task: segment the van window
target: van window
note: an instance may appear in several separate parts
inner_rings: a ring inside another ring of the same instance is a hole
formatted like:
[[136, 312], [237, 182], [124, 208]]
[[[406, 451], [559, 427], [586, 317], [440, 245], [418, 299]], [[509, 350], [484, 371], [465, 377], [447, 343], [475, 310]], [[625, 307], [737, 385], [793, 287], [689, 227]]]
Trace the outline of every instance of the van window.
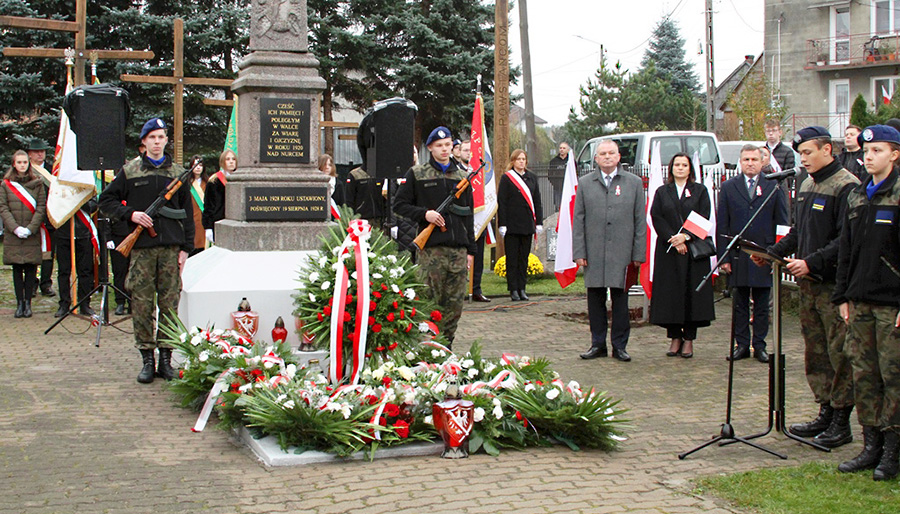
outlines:
[[618, 146], [620, 155], [620, 164], [625, 165], [634, 166], [637, 160], [638, 138], [611, 138], [615, 140]]
[[716, 144], [714, 139], [708, 136], [688, 136], [686, 139], [686, 152], [692, 156], [696, 151], [699, 155], [701, 165], [715, 165], [720, 161]]
[[664, 137], [656, 137], [651, 139], [650, 147], [651, 149], [651, 160], [652, 158], [652, 149], [655, 142], [660, 142], [660, 154], [662, 162], [661, 165], [666, 166], [675, 154], [683, 151], [682, 146], [681, 136], [666, 136]]
[[593, 159], [598, 141], [596, 139], [588, 142], [577, 159], [577, 166], [579, 170], [588, 171], [592, 169], [593, 165]]

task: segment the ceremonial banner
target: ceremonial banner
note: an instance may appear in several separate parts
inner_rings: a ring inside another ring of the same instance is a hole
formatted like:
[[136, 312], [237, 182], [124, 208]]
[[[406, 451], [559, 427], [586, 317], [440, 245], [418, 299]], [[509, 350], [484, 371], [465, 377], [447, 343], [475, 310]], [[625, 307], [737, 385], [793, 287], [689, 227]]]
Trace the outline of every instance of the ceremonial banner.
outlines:
[[[707, 172], [703, 178], [703, 183], [707, 190], [710, 200], [710, 226], [708, 233], [715, 236], [716, 232], [717, 214], [717, 198], [715, 190], [715, 182], [712, 172]], [[713, 277], [718, 276], [717, 259], [717, 255], [710, 256], [710, 266], [713, 271]], [[695, 168], [700, 174], [699, 158], [695, 152]]]
[[[226, 140], [222, 151], [231, 150], [237, 155], [238, 151], [238, 122], [237, 118], [238, 106], [238, 95], [233, 95], [234, 103], [226, 135]], [[223, 170], [219, 170], [224, 177]]]
[[577, 177], [574, 156], [574, 152], [569, 152], [562, 190], [562, 194], [556, 230], [557, 234], [557, 244], [555, 266], [555, 275], [561, 287], [565, 288], [575, 280], [578, 268], [573, 259], [573, 230], [574, 206], [577, 189]]
[[654, 197], [657, 189], [662, 186], [664, 182], [659, 142], [654, 142], [651, 151], [651, 164], [649, 173], [647, 205], [646, 203], [647, 240], [646, 262], [642, 263], [640, 269], [640, 278], [642, 286], [648, 299], [652, 297], [652, 283], [654, 268], [655, 247], [657, 239], [657, 235], [654, 229], [650, 214]]
[[[482, 234], [497, 211], [497, 201], [495, 176], [493, 162], [489, 147], [483, 113], [483, 100], [481, 94], [477, 94], [474, 108], [471, 132], [471, 156], [470, 165], [476, 170], [484, 159], [486, 164], [483, 170], [478, 173], [471, 183], [474, 200], [474, 227], [476, 240]], [[485, 241], [489, 244], [493, 243], [493, 237], [490, 241]]]

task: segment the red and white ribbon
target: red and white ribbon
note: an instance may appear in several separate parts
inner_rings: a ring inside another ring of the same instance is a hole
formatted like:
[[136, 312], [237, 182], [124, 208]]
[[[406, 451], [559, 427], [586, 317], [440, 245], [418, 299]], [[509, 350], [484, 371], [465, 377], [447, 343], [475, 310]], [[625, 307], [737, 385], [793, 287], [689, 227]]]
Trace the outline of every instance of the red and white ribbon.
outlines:
[[531, 192], [527, 185], [518, 173], [512, 170], [508, 170], [505, 174], [511, 181], [513, 184], [520, 192], [525, 199], [530, 209], [534, 223], [537, 225], [534, 204]]
[[[26, 189], [19, 183], [6, 179], [4, 182], [14, 195], [21, 200], [33, 215], [36, 211], [36, 201], [27, 189]], [[40, 229], [40, 239], [42, 252], [50, 251], [50, 242], [49, 233], [44, 224], [41, 222]]]
[[472, 394], [485, 387], [496, 389], [508, 378], [513, 374], [508, 370], [502, 370], [495, 378], [488, 382], [479, 381], [462, 386], [461, 391], [464, 394]]
[[95, 254], [99, 254], [99, 243], [97, 229], [91, 218], [80, 209], [77, 210], [75, 215], [80, 222], [87, 228], [90, 234], [92, 246], [93, 246]]
[[226, 379], [228, 375], [235, 371], [235, 368], [231, 368], [221, 373], [216, 380], [205, 401], [194, 427], [190, 428], [194, 432], [202, 432], [204, 429], [217, 399], [222, 392], [227, 389], [228, 385]]
[[349, 285], [349, 274], [342, 257], [350, 252], [350, 246], [354, 247], [356, 275], [356, 311], [354, 331], [352, 335], [352, 353], [353, 359], [350, 383], [354, 385], [358, 383], [360, 373], [364, 362], [368, 328], [368, 316], [370, 304], [370, 291], [368, 259], [368, 241], [371, 234], [371, 227], [366, 220], [352, 220], [348, 228], [348, 234], [338, 251], [338, 266], [336, 272], [331, 319], [330, 350], [331, 356], [329, 369], [331, 382], [336, 384], [341, 381], [343, 368], [342, 356], [343, 350], [343, 327], [347, 293]]

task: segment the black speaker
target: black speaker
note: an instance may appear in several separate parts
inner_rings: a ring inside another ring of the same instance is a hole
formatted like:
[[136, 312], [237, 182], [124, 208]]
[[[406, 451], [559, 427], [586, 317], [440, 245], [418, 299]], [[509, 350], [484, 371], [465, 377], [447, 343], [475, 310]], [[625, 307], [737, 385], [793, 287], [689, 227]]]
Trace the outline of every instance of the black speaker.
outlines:
[[412, 102], [402, 98], [393, 98], [377, 102], [361, 124], [361, 129], [368, 132], [361, 139], [365, 140], [366, 152], [366, 171], [377, 178], [397, 178], [403, 176], [413, 163], [415, 121], [417, 106]]
[[77, 87], [67, 95], [64, 102], [64, 109], [69, 118], [71, 127], [77, 138], [77, 167], [81, 170], [94, 170], [117, 169], [125, 164], [125, 131], [130, 112], [129, 97], [126, 90], [106, 84]]

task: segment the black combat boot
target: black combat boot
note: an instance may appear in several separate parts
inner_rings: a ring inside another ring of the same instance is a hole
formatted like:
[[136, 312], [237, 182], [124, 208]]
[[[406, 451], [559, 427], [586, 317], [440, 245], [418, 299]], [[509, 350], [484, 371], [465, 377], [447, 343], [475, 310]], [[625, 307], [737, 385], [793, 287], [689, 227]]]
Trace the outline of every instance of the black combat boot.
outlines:
[[794, 424], [790, 426], [789, 431], [793, 434], [800, 437], [813, 437], [825, 431], [830, 426], [833, 416], [834, 409], [830, 405], [820, 404], [820, 408], [818, 416], [810, 422]]
[[861, 453], [856, 457], [839, 465], [838, 469], [840, 472], [849, 473], [863, 470], [874, 469], [878, 464], [881, 458], [883, 442], [883, 434], [877, 427], [869, 426], [863, 426], [864, 447]]
[[137, 381], [140, 383], [152, 383], [154, 379], [155, 367], [154, 351], [152, 349], [148, 350], [142, 349], [140, 351], [142, 358], [143, 366], [141, 371], [137, 377]]
[[900, 434], [894, 430], [883, 432], [884, 440], [883, 451], [880, 462], [873, 473], [873, 479], [876, 481], [883, 481], [892, 479], [896, 477], [900, 471]]
[[844, 408], [834, 409], [832, 421], [828, 428], [813, 439], [814, 442], [827, 448], [835, 448], [851, 442], [853, 439], [850, 424], [850, 416], [854, 407], [852, 405]]
[[24, 300], [18, 300], [17, 303], [17, 308], [14, 314], [14, 318], [20, 318], [24, 317]]
[[27, 299], [23, 301], [23, 312], [22, 316], [26, 318], [30, 318], [33, 314], [31, 306], [31, 299]]
[[159, 348], [159, 358], [156, 376], [162, 378], [167, 381], [175, 378], [175, 372], [171, 365], [171, 361], [172, 349], [168, 348]]

